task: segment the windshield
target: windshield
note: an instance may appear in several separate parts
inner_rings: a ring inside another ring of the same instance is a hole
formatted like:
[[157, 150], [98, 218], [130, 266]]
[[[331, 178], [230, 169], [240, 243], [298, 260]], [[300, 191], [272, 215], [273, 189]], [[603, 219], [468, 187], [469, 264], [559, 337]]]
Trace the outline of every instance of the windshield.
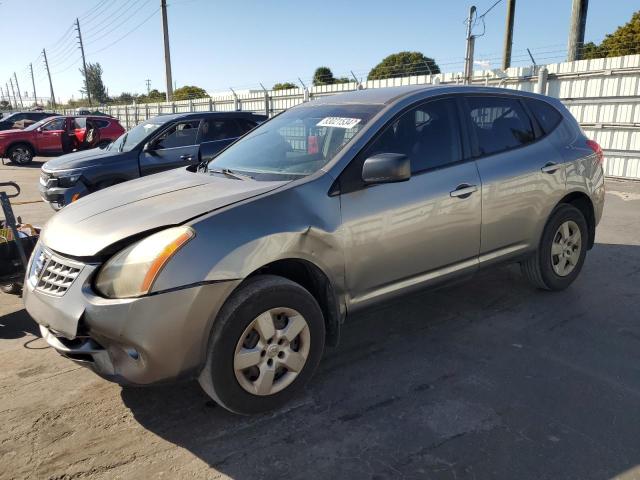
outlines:
[[208, 164], [209, 171], [225, 169], [253, 174], [282, 175], [296, 177], [310, 175], [332, 160], [336, 155], [364, 126], [380, 109], [380, 105], [347, 104], [343, 105], [307, 105], [289, 110], [258, 127], [241, 140], [225, 150]]
[[[15, 113], [11, 113], [9, 114], [5, 114], [5, 116], [1, 116], [0, 119], [2, 121], [11, 121], [12, 118], [18, 114]], [[1, 113], [0, 115], [2, 115]]]
[[107, 150], [124, 151], [129, 151], [137, 146], [146, 138], [164, 124], [158, 119], [151, 119], [141, 123], [122, 135], [111, 144]]

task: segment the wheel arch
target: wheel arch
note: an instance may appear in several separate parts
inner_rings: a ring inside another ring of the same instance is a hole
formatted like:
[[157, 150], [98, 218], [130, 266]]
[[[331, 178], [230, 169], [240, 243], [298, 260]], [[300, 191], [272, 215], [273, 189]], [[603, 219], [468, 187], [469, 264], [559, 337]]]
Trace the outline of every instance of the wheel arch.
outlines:
[[335, 346], [339, 343], [340, 329], [344, 316], [339, 304], [339, 300], [334, 287], [328, 275], [318, 266], [312, 262], [301, 258], [286, 258], [271, 262], [251, 272], [238, 287], [239, 289], [246, 280], [257, 275], [266, 274], [276, 275], [290, 280], [304, 287], [317, 301], [322, 311], [326, 329], [326, 344]]
[[593, 247], [595, 240], [595, 230], [596, 224], [595, 215], [595, 211], [593, 203], [589, 196], [585, 193], [580, 191], [573, 191], [562, 198], [555, 207], [561, 204], [568, 204], [573, 206], [582, 212], [587, 222], [589, 238], [588, 241], [588, 250]]
[[6, 148], [5, 152], [8, 154], [11, 149], [19, 145], [24, 145], [29, 147], [33, 153], [34, 157], [36, 155], [37, 151], [34, 145], [28, 140], [16, 140], [9, 144]]

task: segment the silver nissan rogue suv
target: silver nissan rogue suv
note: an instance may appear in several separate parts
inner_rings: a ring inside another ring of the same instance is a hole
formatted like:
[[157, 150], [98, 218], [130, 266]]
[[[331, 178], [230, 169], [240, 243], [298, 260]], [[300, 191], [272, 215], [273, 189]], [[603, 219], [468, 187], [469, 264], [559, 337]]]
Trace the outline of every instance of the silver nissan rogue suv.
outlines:
[[373, 89], [325, 97], [294, 107], [253, 130], [208, 163], [149, 176], [100, 191], [65, 208], [50, 219], [33, 254], [25, 281], [24, 302], [47, 342], [61, 354], [114, 381], [140, 385], [187, 377], [197, 378], [205, 391], [225, 408], [244, 415], [278, 408], [311, 379], [326, 346], [335, 344], [345, 317], [357, 310], [503, 262], [520, 262], [523, 274], [539, 289], [563, 290], [578, 277], [604, 207], [603, 153], [598, 145], [585, 137], [575, 120], [556, 98], [502, 89], [452, 86]]

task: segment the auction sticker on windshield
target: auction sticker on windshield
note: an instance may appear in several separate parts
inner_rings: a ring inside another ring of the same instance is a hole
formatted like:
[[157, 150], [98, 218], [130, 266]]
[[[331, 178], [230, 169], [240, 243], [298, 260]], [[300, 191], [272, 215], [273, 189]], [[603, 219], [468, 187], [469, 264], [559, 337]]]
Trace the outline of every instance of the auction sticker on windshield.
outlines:
[[350, 129], [357, 125], [362, 120], [357, 118], [335, 117], [325, 117], [315, 126], [322, 127], [330, 127], [339, 128]]

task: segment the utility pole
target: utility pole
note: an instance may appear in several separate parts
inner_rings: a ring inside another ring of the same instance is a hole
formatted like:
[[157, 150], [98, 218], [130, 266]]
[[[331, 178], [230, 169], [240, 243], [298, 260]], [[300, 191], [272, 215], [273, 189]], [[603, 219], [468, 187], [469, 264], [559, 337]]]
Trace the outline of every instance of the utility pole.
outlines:
[[165, 69], [166, 85], [166, 102], [171, 101], [173, 97], [171, 63], [170, 56], [169, 39], [166, 0], [161, 0], [161, 8], [163, 32], [164, 44]]
[[34, 103], [34, 107], [37, 106], [37, 99], [35, 83], [32, 63], [30, 63], [29, 66], [30, 66], [30, 70], [32, 82], [33, 91]]
[[22, 97], [19, 86], [16, 73], [14, 71], [14, 77], [16, 84], [16, 89], [18, 93], [18, 97], [20, 102], [20, 107], [23, 108], [24, 108], [24, 103], [23, 105]]
[[150, 89], [151, 81], [150, 79], [146, 79], [145, 81], [147, 89], [147, 95], [151, 94], [150, 93]]
[[76, 22], [77, 33], [82, 57], [83, 66], [83, 70], [85, 78], [85, 84], [89, 106], [92, 105], [88, 78], [84, 51], [83, 44], [79, 22], [79, 20], [77, 17]]
[[585, 29], [588, 6], [588, 0], [573, 0], [572, 9], [571, 20], [568, 43], [568, 61], [572, 61], [581, 59], [584, 42]]
[[469, 14], [467, 22], [467, 34], [466, 41], [467, 39], [465, 60], [464, 79], [465, 84], [470, 84], [473, 74], [473, 66], [474, 48], [475, 36], [472, 35], [473, 19], [476, 12], [476, 6], [471, 6], [469, 10]]
[[[13, 104], [11, 96], [11, 92], [9, 91], [9, 87], [8, 83], [5, 83], [7, 95], [10, 105], [10, 109], [13, 109]], [[17, 109], [17, 106], [16, 107]]]
[[504, 42], [502, 66], [502, 70], [508, 69], [511, 65], [511, 60], [513, 37], [514, 20], [516, 0], [507, 0], [507, 5], [506, 28]]
[[56, 105], [54, 93], [51, 76], [48, 63], [45, 49], [43, 49], [43, 53], [44, 61], [48, 77], [50, 87], [50, 91], [52, 106], [54, 110], [56, 106]]
[[19, 106], [16, 95], [15, 96], [15, 91], [13, 83], [13, 81], [10, 76], [9, 80], [10, 80], [11, 90], [13, 97], [16, 110]]

